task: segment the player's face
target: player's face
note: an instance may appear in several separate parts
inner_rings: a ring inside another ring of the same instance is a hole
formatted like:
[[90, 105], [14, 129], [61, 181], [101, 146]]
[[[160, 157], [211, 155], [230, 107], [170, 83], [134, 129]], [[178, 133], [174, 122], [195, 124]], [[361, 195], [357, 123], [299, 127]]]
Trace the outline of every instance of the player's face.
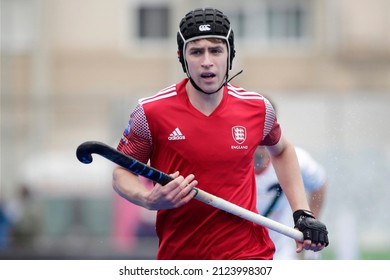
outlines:
[[219, 88], [224, 81], [227, 69], [227, 59], [228, 53], [226, 44], [221, 39], [200, 39], [188, 43], [185, 53], [185, 56], [190, 76], [199, 87], [206, 92], [213, 92]]

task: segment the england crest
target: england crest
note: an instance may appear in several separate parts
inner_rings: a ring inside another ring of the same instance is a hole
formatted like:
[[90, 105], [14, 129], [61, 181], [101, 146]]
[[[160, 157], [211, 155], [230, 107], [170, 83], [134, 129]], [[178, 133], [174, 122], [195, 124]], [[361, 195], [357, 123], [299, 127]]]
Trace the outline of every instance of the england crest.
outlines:
[[246, 128], [242, 126], [235, 126], [233, 127], [232, 128], [232, 136], [235, 141], [239, 144], [242, 144], [246, 139]]

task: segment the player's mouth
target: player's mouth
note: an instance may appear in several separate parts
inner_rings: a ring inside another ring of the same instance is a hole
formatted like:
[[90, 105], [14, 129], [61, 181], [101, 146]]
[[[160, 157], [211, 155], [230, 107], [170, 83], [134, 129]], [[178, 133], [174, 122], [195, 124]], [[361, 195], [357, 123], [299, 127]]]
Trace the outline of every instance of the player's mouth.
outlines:
[[209, 80], [213, 79], [216, 75], [214, 73], [210, 72], [202, 72], [200, 76], [202, 79]]

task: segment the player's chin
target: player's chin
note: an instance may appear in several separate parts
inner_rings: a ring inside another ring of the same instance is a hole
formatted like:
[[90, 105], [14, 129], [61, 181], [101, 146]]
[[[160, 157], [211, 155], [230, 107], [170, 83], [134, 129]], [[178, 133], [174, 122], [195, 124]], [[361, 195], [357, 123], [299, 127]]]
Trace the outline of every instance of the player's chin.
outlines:
[[203, 91], [207, 94], [212, 94], [214, 93], [218, 90], [219, 86], [217, 83], [202, 83], [202, 86], [201, 87]]

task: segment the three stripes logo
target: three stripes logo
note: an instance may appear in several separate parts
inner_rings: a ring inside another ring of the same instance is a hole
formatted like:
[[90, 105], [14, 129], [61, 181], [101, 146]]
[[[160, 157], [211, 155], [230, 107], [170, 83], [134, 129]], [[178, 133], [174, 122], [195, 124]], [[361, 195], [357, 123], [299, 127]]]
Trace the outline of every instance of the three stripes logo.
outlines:
[[185, 140], [185, 136], [182, 133], [179, 128], [177, 128], [169, 135], [168, 140]]

